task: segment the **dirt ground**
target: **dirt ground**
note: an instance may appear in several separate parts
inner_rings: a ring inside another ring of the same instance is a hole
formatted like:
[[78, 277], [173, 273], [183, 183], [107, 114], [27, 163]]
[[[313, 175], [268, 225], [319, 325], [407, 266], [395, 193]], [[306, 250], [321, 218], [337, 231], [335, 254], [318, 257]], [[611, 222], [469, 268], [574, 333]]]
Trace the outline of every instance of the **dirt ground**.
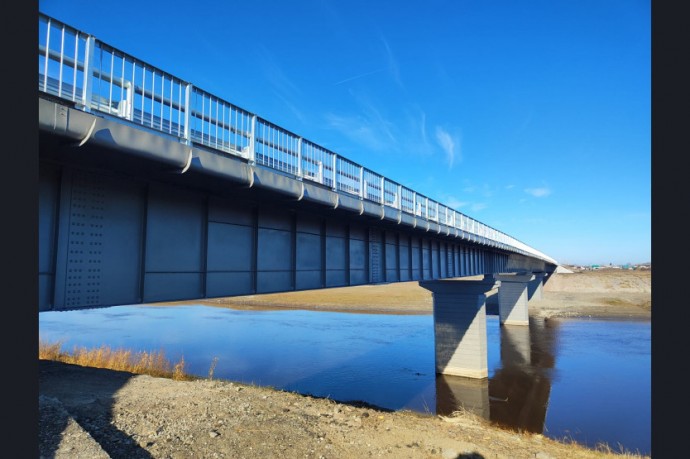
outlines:
[[[278, 458], [541, 458], [644, 457], [622, 452], [614, 445], [593, 449], [580, 446], [566, 439], [555, 441], [541, 435], [510, 431], [489, 425], [485, 420], [466, 413], [446, 417], [405, 411], [393, 412], [355, 404], [344, 404], [273, 389], [217, 380], [181, 381], [71, 365], [41, 360], [39, 364], [39, 455], [43, 458]], [[549, 318], [580, 316], [651, 319], [651, 271], [602, 270], [568, 274], [555, 274], [545, 283], [542, 299], [530, 302], [530, 314]], [[286, 308], [367, 312], [392, 313], [424, 314], [432, 312], [431, 294], [413, 282], [221, 299], [206, 302], [219, 307], [261, 309]]]

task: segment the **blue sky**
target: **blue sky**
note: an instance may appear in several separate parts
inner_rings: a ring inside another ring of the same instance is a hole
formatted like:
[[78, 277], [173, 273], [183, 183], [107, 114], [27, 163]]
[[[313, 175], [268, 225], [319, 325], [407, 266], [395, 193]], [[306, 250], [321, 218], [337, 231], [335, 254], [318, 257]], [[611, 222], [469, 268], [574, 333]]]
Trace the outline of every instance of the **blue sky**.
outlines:
[[39, 10], [122, 50], [429, 197], [504, 232], [564, 264], [619, 264], [651, 262], [651, 9], [650, 0], [448, 1], [273, 0], [223, 1], [40, 0]]

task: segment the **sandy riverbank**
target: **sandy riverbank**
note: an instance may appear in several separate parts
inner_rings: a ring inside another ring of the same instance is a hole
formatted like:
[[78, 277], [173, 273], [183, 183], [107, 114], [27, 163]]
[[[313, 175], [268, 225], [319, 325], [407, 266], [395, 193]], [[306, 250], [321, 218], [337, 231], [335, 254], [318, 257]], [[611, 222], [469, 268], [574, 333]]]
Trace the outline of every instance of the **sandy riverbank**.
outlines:
[[[651, 318], [651, 271], [610, 269], [578, 272], [570, 274], [553, 274], [544, 286], [542, 299], [530, 302], [530, 314], [545, 317], [610, 317]], [[406, 282], [269, 294], [240, 296], [202, 301], [205, 304], [247, 309], [283, 309], [287, 308], [349, 312], [410, 314], [431, 314], [433, 307], [431, 292], [419, 286], [418, 281]], [[497, 300], [496, 289], [487, 296], [488, 307], [495, 306]], [[481, 275], [465, 279], [482, 279]]]

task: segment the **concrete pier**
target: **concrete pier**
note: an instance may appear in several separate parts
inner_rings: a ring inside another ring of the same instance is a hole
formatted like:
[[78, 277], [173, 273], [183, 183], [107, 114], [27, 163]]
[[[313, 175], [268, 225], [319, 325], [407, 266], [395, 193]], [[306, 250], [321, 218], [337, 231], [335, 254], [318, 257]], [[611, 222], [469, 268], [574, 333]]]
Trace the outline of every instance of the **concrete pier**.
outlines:
[[534, 300], [538, 300], [542, 299], [543, 295], [542, 296], [543, 291], [544, 279], [547, 273], [541, 272], [534, 272], [535, 279], [528, 284], [528, 301]]
[[482, 379], [488, 376], [486, 313], [486, 293], [495, 288], [495, 281], [436, 280], [438, 281], [419, 281], [420, 286], [432, 292], [434, 325], [436, 374], [441, 374]]
[[532, 273], [508, 273], [506, 274], [495, 274], [493, 278], [500, 282], [498, 294], [499, 304], [499, 321], [501, 325], [528, 325], [528, 284], [536, 279]]

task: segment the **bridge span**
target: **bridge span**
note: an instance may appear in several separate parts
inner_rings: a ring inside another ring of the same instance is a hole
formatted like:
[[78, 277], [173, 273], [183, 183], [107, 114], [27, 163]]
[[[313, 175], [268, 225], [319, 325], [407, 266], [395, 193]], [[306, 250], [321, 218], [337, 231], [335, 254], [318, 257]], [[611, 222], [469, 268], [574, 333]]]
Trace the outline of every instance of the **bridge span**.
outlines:
[[[39, 311], [89, 308], [415, 280], [434, 293], [437, 372], [481, 378], [486, 377], [485, 294], [498, 287], [501, 324], [527, 325], [527, 300], [539, 294], [545, 278], [556, 269], [556, 261], [524, 243], [314, 143], [50, 17], [39, 14]], [[484, 274], [483, 281], [460, 279]]]

